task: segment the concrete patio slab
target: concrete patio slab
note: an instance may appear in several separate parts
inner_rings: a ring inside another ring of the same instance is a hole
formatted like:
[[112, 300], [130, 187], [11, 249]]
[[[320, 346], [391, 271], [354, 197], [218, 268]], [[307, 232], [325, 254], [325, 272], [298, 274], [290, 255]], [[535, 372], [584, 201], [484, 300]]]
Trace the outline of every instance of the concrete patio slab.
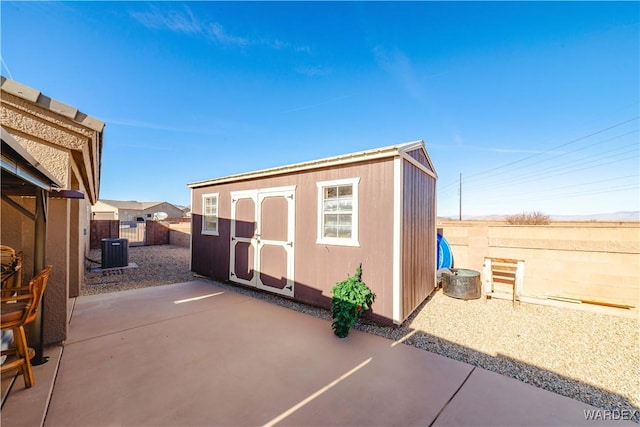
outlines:
[[[154, 292], [135, 291], [114, 296], [79, 298], [73, 318], [69, 342], [65, 350], [45, 426], [78, 425], [262, 425], [267, 424], [310, 425], [423, 425], [431, 423], [472, 369], [468, 365], [402, 345], [393, 346], [391, 341], [355, 330], [343, 341], [332, 334], [329, 322], [218, 288], [203, 282], [161, 287]], [[174, 301], [205, 297], [178, 304]]]
[[49, 347], [43, 353], [45, 357], [50, 357], [46, 363], [33, 367], [35, 382], [34, 386], [28, 389], [24, 387], [24, 382], [21, 375], [17, 376], [11, 387], [9, 397], [2, 409], [1, 416], [3, 426], [20, 427], [31, 427], [43, 425], [45, 416], [50, 400], [51, 395], [62, 354], [63, 347]]
[[[66, 345], [112, 333], [167, 320], [199, 311], [211, 309], [211, 304], [217, 304], [221, 307], [228, 306], [228, 298], [240, 298], [245, 301], [249, 299], [233, 292], [226, 292], [208, 283], [201, 281], [194, 281], [181, 284], [159, 286], [151, 288], [143, 288], [120, 292], [78, 297], [75, 304], [68, 335]], [[221, 296], [225, 301], [220, 301]]]
[[[475, 368], [460, 390], [444, 409], [434, 424], [436, 426], [527, 426], [535, 427], [550, 426], [576, 426], [637, 425], [631, 421], [615, 420], [616, 415], [622, 418], [622, 414], [608, 413], [583, 403], [533, 386], [481, 368]], [[588, 419], [589, 415], [595, 419]]]
[[[243, 426], [266, 425], [324, 426], [511, 425], [604, 425], [607, 420], [586, 421], [585, 412], [596, 408], [463, 363], [356, 330], [343, 340], [333, 336], [330, 322], [215, 286], [206, 280], [76, 298], [69, 335], [59, 363], [42, 364], [35, 373], [39, 387], [12, 392], [2, 412], [2, 426], [42, 425], [49, 426]], [[57, 375], [41, 370], [48, 365], [47, 370], [58, 367]], [[41, 396], [51, 390], [55, 378], [52, 396]]]

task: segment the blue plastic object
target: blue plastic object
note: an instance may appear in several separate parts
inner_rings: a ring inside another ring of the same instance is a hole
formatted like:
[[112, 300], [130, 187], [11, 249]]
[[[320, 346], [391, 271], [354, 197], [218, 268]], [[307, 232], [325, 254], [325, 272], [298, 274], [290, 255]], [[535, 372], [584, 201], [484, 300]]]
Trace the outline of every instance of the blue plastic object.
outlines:
[[440, 234], [437, 234], [438, 255], [437, 260], [437, 269], [446, 268], [453, 268], [453, 254], [450, 246], [446, 239]]

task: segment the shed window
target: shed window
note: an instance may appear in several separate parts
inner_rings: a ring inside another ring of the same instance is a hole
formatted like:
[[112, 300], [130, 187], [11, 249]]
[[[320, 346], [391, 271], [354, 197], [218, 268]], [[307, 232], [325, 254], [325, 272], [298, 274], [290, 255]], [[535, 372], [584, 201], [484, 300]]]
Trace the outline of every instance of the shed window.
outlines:
[[218, 204], [219, 196], [217, 192], [213, 194], [207, 194], [203, 195], [203, 201], [202, 230], [202, 234], [214, 235], [218, 236]]
[[324, 244], [352, 246], [359, 246], [358, 237], [358, 188], [359, 178], [318, 182], [318, 236], [317, 243]]

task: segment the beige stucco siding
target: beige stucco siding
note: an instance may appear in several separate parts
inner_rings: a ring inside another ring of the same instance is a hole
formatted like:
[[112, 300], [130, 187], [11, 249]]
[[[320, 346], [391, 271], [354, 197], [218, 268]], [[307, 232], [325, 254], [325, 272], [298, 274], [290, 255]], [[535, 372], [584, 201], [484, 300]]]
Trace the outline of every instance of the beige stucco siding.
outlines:
[[[42, 95], [37, 91], [3, 79], [3, 87], [0, 115], [3, 128], [13, 136], [35, 158], [61, 181], [65, 189], [79, 189], [70, 187], [69, 173], [76, 173], [78, 180], [82, 182], [86, 196], [93, 202], [97, 201], [98, 196], [102, 139], [101, 132], [103, 124], [71, 107]], [[21, 87], [23, 98], [15, 95]]]
[[20, 133], [14, 133], [14, 138], [43, 166], [61, 183], [62, 187], [71, 189], [70, 180], [70, 156], [67, 150], [58, 148], [54, 146], [42, 144], [40, 141]]
[[[89, 232], [90, 204], [98, 199], [103, 123], [83, 113], [72, 107], [42, 94], [37, 90], [3, 77], [0, 80], [2, 95], [0, 99], [0, 117], [3, 129], [33, 157], [37, 166], [42, 166], [62, 186], [48, 193], [46, 223], [45, 258], [34, 263], [34, 251], [35, 229], [33, 219], [3, 200], [1, 212], [2, 243], [24, 253], [23, 274], [24, 285], [33, 277], [35, 263], [41, 268], [40, 263], [53, 266], [43, 307], [44, 332], [44, 344], [58, 344], [66, 338], [68, 296], [78, 295], [84, 272], [84, 257], [89, 252]], [[35, 200], [32, 193], [26, 193], [22, 196], [7, 196], [30, 212], [35, 212]], [[56, 190], [75, 190], [85, 195], [83, 199], [68, 199], [72, 192], [64, 194]], [[8, 194], [15, 194], [12, 188]]]
[[2, 103], [2, 120], [3, 126], [7, 129], [14, 129], [29, 135], [37, 136], [42, 140], [52, 143], [74, 150], [81, 150], [89, 142], [89, 137], [77, 133], [65, 127], [46, 121], [41, 118], [24, 111], [15, 109], [12, 105]]
[[9, 110], [15, 111], [18, 115], [22, 115], [33, 120], [49, 123], [49, 126], [64, 129], [71, 134], [77, 134], [79, 138], [83, 138], [87, 140], [95, 137], [95, 129], [79, 124], [73, 117], [77, 117], [77, 110], [75, 109], [76, 114], [70, 114], [64, 116], [48, 107], [62, 104], [46, 97], [40, 96], [41, 101], [35, 104], [5, 91], [3, 91], [2, 97], [2, 101], [5, 106]]
[[92, 214], [91, 218], [97, 220], [110, 220], [119, 219], [118, 209], [101, 201], [99, 201], [90, 207]]

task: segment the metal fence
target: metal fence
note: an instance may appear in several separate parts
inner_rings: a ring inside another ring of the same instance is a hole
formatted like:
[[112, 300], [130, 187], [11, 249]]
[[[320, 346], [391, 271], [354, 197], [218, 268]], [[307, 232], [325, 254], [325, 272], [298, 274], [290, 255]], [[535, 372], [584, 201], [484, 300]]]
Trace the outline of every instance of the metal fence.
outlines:
[[126, 221], [120, 221], [119, 237], [128, 239], [129, 243], [129, 246], [138, 246], [145, 245], [146, 229], [146, 222]]

